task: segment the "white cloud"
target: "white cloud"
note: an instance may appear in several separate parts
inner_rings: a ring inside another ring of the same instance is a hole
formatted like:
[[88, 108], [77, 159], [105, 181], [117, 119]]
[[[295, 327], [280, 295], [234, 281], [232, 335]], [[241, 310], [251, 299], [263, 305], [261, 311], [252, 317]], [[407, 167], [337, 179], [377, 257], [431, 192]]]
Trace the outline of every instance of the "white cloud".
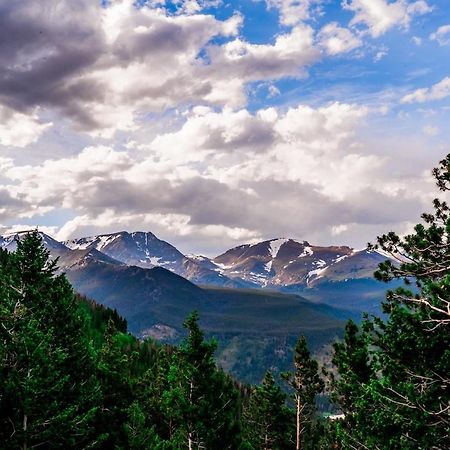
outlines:
[[449, 44], [450, 42], [450, 24], [446, 25], [444, 25], [439, 27], [436, 32], [430, 34], [429, 38], [433, 41], [437, 41], [440, 46], [444, 46]]
[[364, 25], [367, 27], [367, 32], [373, 37], [378, 37], [385, 33], [391, 28], [396, 27], [408, 28], [413, 17], [417, 15], [423, 15], [433, 10], [426, 2], [422, 0], [410, 2], [409, 0], [397, 0], [393, 2], [386, 0], [342, 0], [343, 8], [351, 11], [355, 14], [350, 24], [351, 26]]
[[402, 103], [422, 103], [435, 100], [440, 100], [450, 96], [450, 77], [447, 77], [442, 80], [429, 88], [421, 88], [411, 93], [404, 96], [401, 100]]
[[29, 114], [23, 114], [2, 106], [0, 104], [0, 145], [16, 147], [25, 147], [32, 143], [36, 142], [45, 131], [54, 124], [49, 122], [45, 123], [40, 122], [36, 112]]
[[280, 16], [280, 22], [284, 25], [295, 25], [310, 18], [310, 9], [312, 4], [318, 2], [313, 0], [266, 0], [267, 8], [275, 8], [279, 10]]
[[[348, 223], [363, 236], [363, 226], [382, 230], [381, 225], [409, 220], [421, 201], [420, 175], [405, 178], [394, 161], [375, 153], [360, 140], [358, 133], [371, 113], [367, 107], [354, 104], [333, 103], [318, 107], [299, 105], [283, 110], [268, 108], [252, 113], [245, 109], [235, 110], [228, 108], [220, 110], [205, 106], [195, 107], [179, 118], [181, 122], [170, 131], [164, 131], [148, 142], [136, 140], [131, 146], [137, 150], [119, 151], [111, 147], [92, 146], [71, 157], [47, 160], [41, 164], [16, 165], [10, 160], [4, 160], [3, 178], [11, 183], [3, 186], [4, 193], [0, 193], [6, 211], [0, 211], [0, 223], [20, 223], [18, 218], [26, 214], [32, 217], [52, 209], [66, 208], [76, 216], [59, 229], [58, 238], [125, 229], [149, 229], [189, 251], [195, 249], [214, 252], [248, 240], [284, 235], [328, 243], [336, 236], [358, 239], [342, 226]], [[418, 187], [413, 192], [409, 188], [411, 183]]]
[[388, 49], [386, 47], [382, 47], [381, 49], [377, 51], [373, 59], [375, 63], [376, 62], [377, 62], [384, 58], [388, 53]]
[[[12, 22], [11, 27], [0, 40], [7, 44], [0, 46], [0, 63], [4, 67], [5, 75], [0, 81], [0, 97], [3, 103], [28, 118], [28, 128], [37, 121], [36, 108], [41, 107], [43, 112], [51, 111], [57, 115], [71, 120], [76, 130], [86, 132], [95, 137], [111, 138], [118, 130], [130, 132], [139, 129], [147, 113], [156, 113], [188, 104], [205, 103], [213, 106], [239, 108], [247, 103], [246, 84], [256, 81], [269, 81], [287, 77], [305, 77], [307, 67], [320, 59], [320, 52], [314, 45], [314, 29], [301, 24], [278, 36], [273, 44], [253, 44], [238, 36], [244, 19], [240, 13], [235, 13], [225, 21], [200, 12], [204, 7], [212, 6], [211, 2], [181, 2], [176, 13], [171, 15], [165, 8], [165, 2], [150, 2], [145, 7], [137, 8], [132, 0], [115, 0], [103, 9], [97, 1], [81, 0], [76, 6], [66, 2], [54, 8], [51, 0], [42, 0], [39, 7], [30, 1], [14, 6], [18, 20]], [[12, 6], [6, 3], [0, 13], [7, 17]], [[6, 133], [5, 142], [12, 142]], [[220, 43], [214, 41], [216, 37], [221, 37]], [[24, 136], [23, 142], [31, 142]], [[16, 36], [13, 43], [10, 36]]]
[[275, 85], [271, 84], [269, 84], [268, 89], [268, 97], [271, 98], [275, 97], [281, 94], [281, 92]]
[[334, 226], [331, 229], [331, 233], [333, 236], [337, 236], [343, 233], [349, 229], [349, 225], [347, 224], [342, 224]]
[[273, 45], [267, 44], [252, 44], [238, 38], [221, 46], [211, 47], [210, 52], [212, 64], [220, 69], [221, 78], [229, 77], [233, 79], [237, 77], [243, 82], [258, 80], [268, 80], [280, 78], [286, 76], [302, 76], [306, 74], [305, 67], [317, 61], [321, 55], [314, 45], [314, 32], [311, 27], [304, 25], [298, 25], [286, 33], [278, 35]]
[[336, 22], [332, 22], [323, 27], [318, 34], [319, 43], [329, 55], [335, 55], [348, 52], [362, 45], [362, 41], [348, 29], [340, 27]]
[[11, 233], [15, 233], [23, 231], [39, 229], [38, 230], [52, 237], [56, 236], [58, 231], [58, 226], [48, 226], [24, 224], [16, 224], [11, 226], [6, 226], [0, 225], [0, 234], [3, 235]]

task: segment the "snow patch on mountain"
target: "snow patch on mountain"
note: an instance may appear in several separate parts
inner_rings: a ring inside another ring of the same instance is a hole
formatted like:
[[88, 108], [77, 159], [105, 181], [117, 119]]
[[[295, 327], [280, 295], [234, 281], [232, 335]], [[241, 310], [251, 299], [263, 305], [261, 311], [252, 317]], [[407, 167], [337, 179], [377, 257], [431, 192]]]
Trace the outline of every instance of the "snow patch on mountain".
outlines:
[[218, 270], [226, 270], [232, 267], [232, 265], [228, 265], [220, 263], [215, 262], [214, 264], [218, 267]]
[[329, 267], [322, 267], [324, 268], [320, 268], [309, 271], [307, 277], [307, 284], [309, 285], [311, 278], [317, 279], [322, 277], [324, 273], [328, 268]]
[[290, 239], [282, 238], [280, 239], [271, 240], [269, 243], [269, 251], [272, 257], [272, 258], [276, 258], [277, 255], [282, 245], [286, 243]]
[[100, 251], [107, 245], [116, 240], [119, 236], [118, 234], [114, 235], [99, 236], [99, 240], [97, 244], [96, 245], [96, 249]]
[[209, 258], [208, 258], [204, 256], [192, 254], [186, 254], [185, 256], [189, 259], [197, 261], [209, 261]]
[[348, 258], [349, 255], [342, 255], [344, 256], [340, 256], [336, 258], [333, 262], [333, 264], [337, 263], [347, 258]]
[[312, 256], [314, 253], [311, 247], [307, 246], [303, 249], [303, 251], [298, 257], [298, 258], [302, 258], [308, 256]]
[[94, 236], [77, 239], [66, 241], [64, 243], [67, 247], [73, 250], [85, 250], [92, 246], [94, 246], [97, 250], [101, 251], [106, 245], [112, 242], [119, 237], [119, 234], [114, 234], [112, 235], [106, 235]]
[[155, 266], [161, 265], [163, 264], [167, 264], [167, 262], [162, 262], [162, 264], [161, 264], [158, 262], [162, 259], [161, 257], [147, 256], [147, 259], [151, 262], [149, 263]]

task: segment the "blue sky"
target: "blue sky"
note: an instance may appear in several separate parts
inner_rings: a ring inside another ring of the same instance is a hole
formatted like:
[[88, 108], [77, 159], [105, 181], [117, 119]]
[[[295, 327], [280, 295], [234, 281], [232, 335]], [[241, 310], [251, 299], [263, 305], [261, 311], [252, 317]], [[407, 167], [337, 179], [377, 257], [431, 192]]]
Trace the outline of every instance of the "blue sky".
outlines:
[[128, 0], [66, 2], [50, 0], [0, 3], [0, 233], [36, 225], [60, 239], [121, 230], [148, 230], [176, 244], [183, 251], [212, 255], [236, 244], [283, 236], [304, 239], [319, 244], [346, 244], [359, 247], [390, 229], [406, 234], [436, 194], [429, 171], [450, 151], [450, 3], [446, 0], [272, 0], [246, 1], [194, 0], [133, 2]]

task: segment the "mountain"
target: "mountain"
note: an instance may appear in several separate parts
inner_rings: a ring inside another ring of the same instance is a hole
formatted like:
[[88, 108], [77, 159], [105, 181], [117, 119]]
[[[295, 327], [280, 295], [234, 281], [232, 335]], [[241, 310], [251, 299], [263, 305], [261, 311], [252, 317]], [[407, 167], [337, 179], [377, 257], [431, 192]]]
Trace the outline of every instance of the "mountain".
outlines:
[[120, 262], [144, 268], [163, 267], [199, 285], [209, 285], [240, 288], [264, 288], [292, 292], [299, 292], [332, 282], [346, 282], [358, 279], [372, 279], [372, 275], [379, 263], [385, 260], [385, 256], [378, 253], [365, 250], [355, 250], [347, 246], [331, 246], [327, 247], [312, 245], [305, 241], [298, 241], [291, 239], [274, 239], [252, 244], [240, 245], [212, 259], [205, 256], [185, 255], [169, 243], [159, 239], [150, 232], [131, 232], [122, 232], [76, 239], [64, 243], [68, 248], [80, 250], [95, 249]]
[[376, 252], [370, 252], [366, 249], [358, 251], [346, 246], [336, 246], [324, 247], [312, 245], [305, 241], [300, 242], [292, 239], [274, 239], [253, 244], [245, 244], [232, 249], [211, 260], [221, 269], [221, 273], [232, 278], [236, 277], [257, 284], [261, 287], [276, 289], [295, 286], [301, 288], [309, 288], [325, 282], [338, 281], [349, 279], [371, 278], [379, 263], [387, 258]]
[[[220, 269], [221, 273], [231, 278], [236, 277], [241, 280], [252, 282], [262, 288], [300, 294], [307, 299], [347, 309], [363, 311], [379, 314], [381, 310], [381, 300], [385, 297], [386, 285], [373, 279], [373, 274], [380, 263], [386, 260], [386, 256], [374, 251], [362, 250], [355, 250], [347, 246], [330, 246], [326, 247], [312, 245], [306, 241], [298, 241], [291, 239], [274, 239], [252, 244], [242, 245], [229, 250], [212, 260]], [[395, 287], [393, 283], [390, 287]]]
[[168, 242], [158, 239], [152, 232], [123, 232], [94, 236], [71, 240], [64, 242], [65, 246], [73, 250], [82, 250], [95, 249], [116, 260], [128, 265], [144, 268], [162, 267], [198, 284], [208, 284], [231, 287], [245, 287], [251, 285], [238, 279], [232, 280], [220, 272], [215, 265], [206, 263], [199, 257], [188, 258]]
[[[358, 319], [362, 308], [370, 311], [371, 305], [379, 306], [385, 287], [368, 277], [381, 256], [375, 253], [353, 250], [348, 247], [320, 247], [288, 239], [273, 240], [237, 247], [212, 260], [204, 256], [184, 255], [174, 247], [149, 233], [134, 233], [123, 232], [69, 241], [62, 243], [40, 232], [41, 238], [53, 257], [58, 257], [60, 270], [66, 274], [76, 291], [118, 311], [127, 320], [131, 333], [143, 338], [151, 337], [166, 342], [178, 342], [184, 333], [182, 322], [191, 311], [199, 310], [202, 326], [208, 337], [216, 337], [219, 343], [217, 357], [220, 364], [239, 379], [248, 382], [259, 382], [267, 369], [283, 371], [290, 369], [292, 348], [300, 333], [305, 335], [313, 352], [320, 351], [328, 343], [341, 336], [345, 321], [349, 318]], [[25, 232], [0, 236], [0, 246], [11, 251], [15, 250], [15, 238], [21, 238]], [[241, 289], [210, 285], [228, 283], [234, 286], [259, 286], [265, 289]], [[177, 270], [209, 286], [199, 286], [174, 272]]]
[[[121, 232], [75, 239], [61, 243], [42, 233], [44, 243], [54, 256], [58, 256], [63, 270], [70, 269], [72, 265], [80, 265], [91, 259], [117, 265], [137, 266], [143, 268], [162, 267], [200, 286], [215, 286], [231, 288], [246, 288], [267, 289], [290, 293], [297, 293], [310, 300], [348, 309], [380, 313], [380, 301], [383, 297], [387, 286], [374, 280], [372, 274], [386, 257], [378, 253], [355, 249], [345, 246], [331, 246], [327, 247], [312, 245], [305, 241], [298, 241], [291, 239], [274, 239], [252, 244], [240, 245], [212, 259], [205, 256], [185, 255], [172, 245], [158, 238], [150, 232], [127, 232]], [[0, 245], [14, 250], [14, 233], [0, 238]]]
[[[3, 248], [9, 251], [15, 251], [16, 247], [16, 238], [20, 239], [21, 237], [30, 232], [30, 230], [24, 230], [5, 234], [0, 237], [0, 248]], [[45, 247], [50, 251], [63, 251], [67, 248], [64, 244], [56, 240], [44, 233], [39, 232], [39, 234]]]
[[309, 301], [299, 296], [252, 289], [247, 290], [224, 288], [200, 288], [189, 281], [161, 267], [147, 269], [135, 266], [111, 264], [88, 257], [80, 265], [73, 265], [65, 272], [77, 291], [117, 311], [127, 320], [129, 329], [134, 335], [144, 338], [152, 337], [164, 342], [178, 342], [185, 333], [182, 324], [187, 315], [194, 310], [199, 311], [202, 327], [209, 338], [215, 337], [219, 344], [217, 355], [218, 363], [240, 380], [253, 383], [259, 381], [267, 369], [282, 371], [290, 369], [292, 347], [299, 335], [303, 334], [308, 338], [312, 351], [317, 351], [343, 333], [344, 319], [358, 317], [351, 312]]

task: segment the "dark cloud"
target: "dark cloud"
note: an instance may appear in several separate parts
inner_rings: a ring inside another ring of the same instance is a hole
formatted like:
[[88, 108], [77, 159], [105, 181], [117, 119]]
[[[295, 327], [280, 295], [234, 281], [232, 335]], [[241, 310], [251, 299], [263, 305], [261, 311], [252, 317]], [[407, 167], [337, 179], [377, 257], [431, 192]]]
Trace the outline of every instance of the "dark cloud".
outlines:
[[0, 8], [0, 100], [3, 104], [19, 112], [28, 112], [39, 106], [59, 109], [76, 121], [94, 126], [95, 120], [87, 118], [88, 114], [82, 109], [85, 101], [100, 101], [105, 97], [98, 83], [82, 81], [80, 77], [93, 67], [102, 54], [104, 47], [104, 38], [98, 30], [96, 19], [98, 7], [94, 6], [96, 2], [85, 1], [69, 2], [44, 0], [37, 2], [2, 2]]

